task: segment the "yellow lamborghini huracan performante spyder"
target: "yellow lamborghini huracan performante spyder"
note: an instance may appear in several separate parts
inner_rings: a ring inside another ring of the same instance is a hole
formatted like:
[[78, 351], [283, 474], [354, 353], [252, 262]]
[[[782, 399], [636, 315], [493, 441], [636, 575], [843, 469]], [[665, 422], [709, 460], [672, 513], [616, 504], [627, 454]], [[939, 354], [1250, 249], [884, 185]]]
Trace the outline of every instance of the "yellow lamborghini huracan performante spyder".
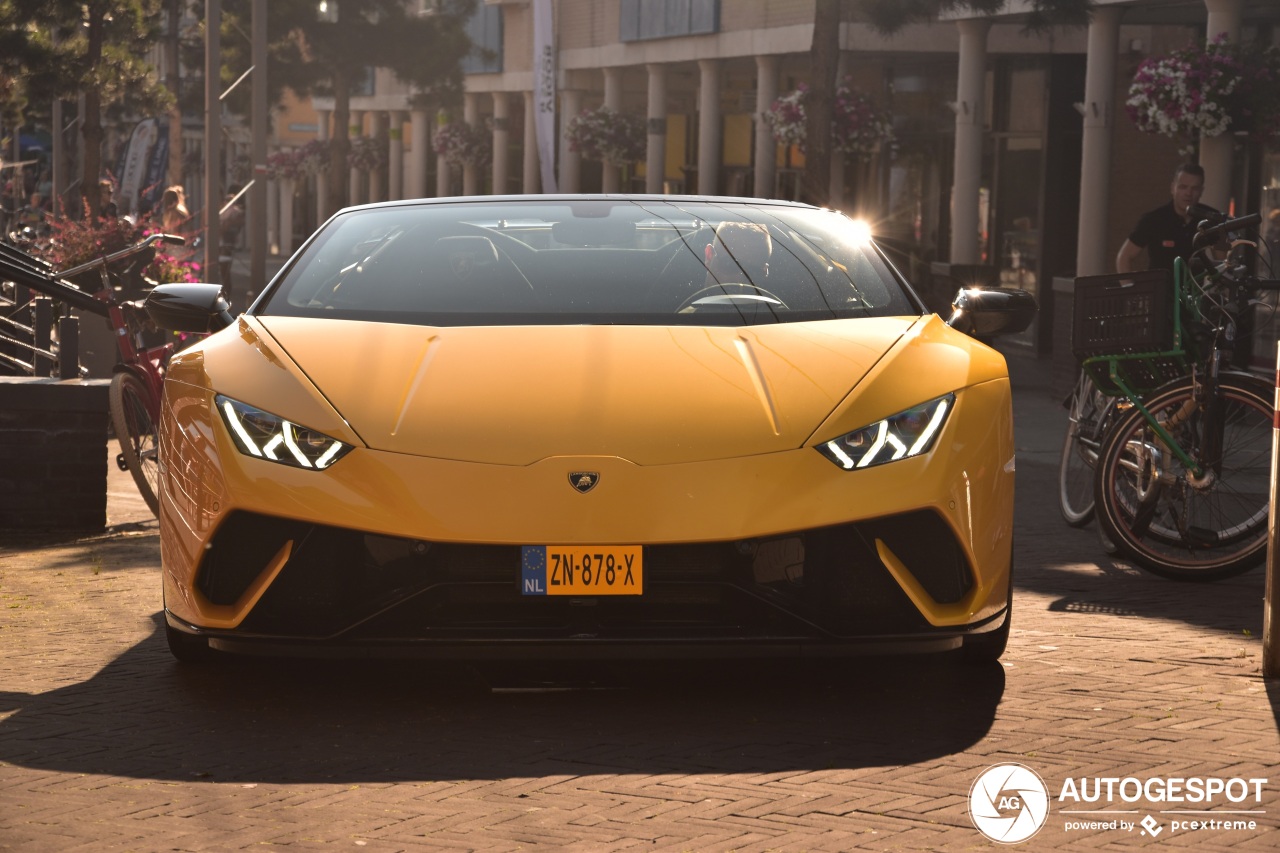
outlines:
[[1014, 455], [1009, 383], [1004, 358], [975, 338], [1024, 328], [1036, 306], [1022, 291], [964, 289], [949, 321], [928, 311], [861, 225], [839, 213], [793, 203], [708, 197], [548, 195], [400, 201], [343, 210], [321, 226], [243, 315], [233, 319], [215, 284], [156, 287], [146, 306], [162, 328], [213, 333], [168, 364], [160, 429], [160, 521], [166, 627], [170, 648], [183, 661], [229, 652], [280, 655], [417, 655], [451, 660], [793, 655], [947, 651], [986, 661], [1003, 653], [1010, 622]]

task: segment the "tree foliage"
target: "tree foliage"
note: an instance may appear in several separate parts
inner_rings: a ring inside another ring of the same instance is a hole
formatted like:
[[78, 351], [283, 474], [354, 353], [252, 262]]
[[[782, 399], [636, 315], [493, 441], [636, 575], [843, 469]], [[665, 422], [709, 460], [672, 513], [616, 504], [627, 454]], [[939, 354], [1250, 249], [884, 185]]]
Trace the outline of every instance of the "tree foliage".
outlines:
[[[81, 127], [85, 148], [82, 187], [96, 187], [101, 169], [104, 110], [115, 108], [149, 112], [165, 107], [173, 96], [157, 81], [146, 55], [158, 38], [160, 0], [7, 0], [0, 11], [10, 16], [5, 38], [15, 42], [11, 53], [1, 44], [6, 63], [15, 65], [30, 102], [50, 103], [56, 98], [70, 100], [84, 94], [84, 120]], [[96, 192], [87, 192], [86, 200], [96, 216], [98, 200]]]
[[19, 121], [27, 101], [27, 79], [30, 69], [50, 61], [49, 53], [34, 36], [28, 22], [11, 0], [0, 0], [0, 119], [7, 127]]
[[[350, 98], [374, 68], [388, 68], [402, 80], [415, 86], [418, 102], [442, 104], [458, 98], [462, 84], [461, 62], [472, 47], [463, 27], [475, 7], [475, 0], [445, 0], [432, 14], [422, 15], [402, 0], [326, 0], [326, 15], [318, 14], [318, 0], [272, 0], [268, 5], [268, 97], [274, 104], [285, 87], [301, 96], [316, 95], [334, 98], [333, 132], [330, 153], [328, 198], [334, 210], [346, 204], [349, 142]], [[250, 29], [252, 0], [224, 0], [222, 40], [224, 84], [228, 84], [250, 66]], [[232, 110], [248, 112], [248, 85], [228, 98]]]

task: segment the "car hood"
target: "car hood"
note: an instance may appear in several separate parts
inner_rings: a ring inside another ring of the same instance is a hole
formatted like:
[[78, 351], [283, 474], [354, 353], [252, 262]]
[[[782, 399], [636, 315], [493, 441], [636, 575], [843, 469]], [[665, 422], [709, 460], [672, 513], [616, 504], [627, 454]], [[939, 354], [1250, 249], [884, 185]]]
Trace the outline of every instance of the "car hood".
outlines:
[[438, 327], [266, 316], [255, 318], [370, 448], [399, 453], [492, 464], [525, 465], [556, 456], [611, 456], [642, 465], [670, 464], [785, 451], [801, 446], [882, 356], [919, 318], [880, 318], [746, 327], [560, 326]]

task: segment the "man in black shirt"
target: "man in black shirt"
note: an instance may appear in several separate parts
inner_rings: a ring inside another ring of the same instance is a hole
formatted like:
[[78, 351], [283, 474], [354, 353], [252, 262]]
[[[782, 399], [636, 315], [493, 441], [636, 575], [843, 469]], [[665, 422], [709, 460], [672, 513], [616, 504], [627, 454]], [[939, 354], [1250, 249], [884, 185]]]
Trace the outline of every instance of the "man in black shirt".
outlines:
[[1172, 270], [1175, 257], [1189, 258], [1197, 226], [1207, 208], [1197, 207], [1204, 188], [1204, 170], [1200, 165], [1188, 163], [1178, 167], [1171, 188], [1171, 202], [1144, 214], [1122, 246], [1116, 258], [1117, 272], [1133, 272], [1138, 257], [1145, 248], [1148, 258], [1148, 268]]

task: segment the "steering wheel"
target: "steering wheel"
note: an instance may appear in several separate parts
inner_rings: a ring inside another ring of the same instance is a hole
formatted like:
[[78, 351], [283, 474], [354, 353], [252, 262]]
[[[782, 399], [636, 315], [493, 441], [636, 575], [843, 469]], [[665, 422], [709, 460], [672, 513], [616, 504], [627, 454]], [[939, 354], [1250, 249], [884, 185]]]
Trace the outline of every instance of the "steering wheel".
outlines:
[[758, 310], [763, 308], [788, 310], [788, 306], [781, 298], [764, 288], [753, 284], [728, 282], [705, 286], [684, 299], [676, 309], [676, 313], [693, 313], [699, 310], [731, 308]]

